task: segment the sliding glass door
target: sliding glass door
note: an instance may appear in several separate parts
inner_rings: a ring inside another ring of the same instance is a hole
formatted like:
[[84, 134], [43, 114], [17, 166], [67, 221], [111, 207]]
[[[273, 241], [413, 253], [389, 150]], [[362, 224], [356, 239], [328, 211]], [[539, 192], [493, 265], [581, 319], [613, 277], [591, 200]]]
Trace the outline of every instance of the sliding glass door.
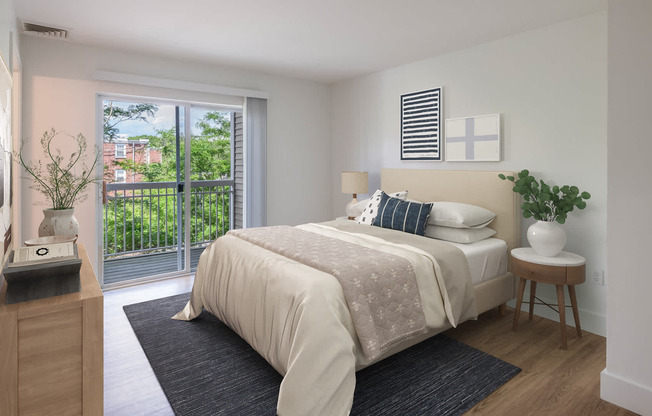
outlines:
[[103, 236], [104, 244], [103, 285], [117, 285], [137, 279], [168, 276], [194, 270], [203, 249], [211, 242], [232, 228], [233, 222], [232, 135], [232, 126], [235, 112], [212, 107], [160, 102], [128, 100], [101, 96], [103, 116], [104, 180]]

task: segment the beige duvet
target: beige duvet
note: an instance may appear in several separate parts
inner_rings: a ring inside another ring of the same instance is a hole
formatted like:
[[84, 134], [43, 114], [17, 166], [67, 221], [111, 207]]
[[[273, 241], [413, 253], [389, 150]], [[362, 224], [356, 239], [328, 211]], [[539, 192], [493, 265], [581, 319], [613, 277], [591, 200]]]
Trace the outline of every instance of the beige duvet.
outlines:
[[[210, 245], [201, 256], [190, 301], [174, 319], [190, 320], [198, 316], [204, 307], [238, 333], [284, 377], [280, 387], [277, 411], [279, 415], [348, 415], [352, 406], [356, 370], [385, 358], [387, 354], [373, 360], [367, 359], [362, 351], [341, 287], [335, 277], [272, 252], [227, 233]], [[303, 225], [299, 228], [408, 258], [415, 270], [423, 309], [430, 336], [477, 316], [477, 311], [466, 259], [459, 249], [441, 241], [347, 221], [333, 221], [328, 223]]]

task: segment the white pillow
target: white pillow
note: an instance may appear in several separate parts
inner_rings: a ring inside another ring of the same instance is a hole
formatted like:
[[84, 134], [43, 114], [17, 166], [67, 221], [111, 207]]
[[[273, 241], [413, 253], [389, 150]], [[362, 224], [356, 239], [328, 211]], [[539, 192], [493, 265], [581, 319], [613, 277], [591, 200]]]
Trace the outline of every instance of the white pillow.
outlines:
[[426, 228], [425, 235], [427, 237], [460, 243], [472, 243], [486, 239], [496, 234], [496, 231], [490, 228], [455, 228], [432, 225], [428, 225]]
[[369, 198], [368, 198], [348, 207], [347, 212], [347, 216], [352, 217], [357, 217], [363, 213], [364, 209], [368, 204], [370, 200]]
[[486, 226], [495, 218], [496, 214], [487, 209], [473, 205], [463, 203], [451, 202], [435, 202], [428, 220], [428, 224], [430, 224], [447, 227], [460, 228], [481, 228]]
[[[361, 214], [356, 218], [356, 222], [360, 224], [372, 225], [377, 215], [378, 208], [382, 195], [383, 191], [377, 190], [368, 201], [366, 206]], [[389, 194], [387, 194], [391, 197], [398, 198], [402, 200], [406, 200], [408, 191], [402, 191]]]

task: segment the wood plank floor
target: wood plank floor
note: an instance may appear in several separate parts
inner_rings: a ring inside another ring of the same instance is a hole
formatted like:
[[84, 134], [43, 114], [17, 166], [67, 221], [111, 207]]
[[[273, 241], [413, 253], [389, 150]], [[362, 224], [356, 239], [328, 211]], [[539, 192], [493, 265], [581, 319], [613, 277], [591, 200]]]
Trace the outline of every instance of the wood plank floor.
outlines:
[[469, 411], [469, 415], [583, 415], [589, 416], [610, 415], [636, 415], [631, 412], [600, 399], [599, 390], [600, 372], [606, 367], [606, 338], [584, 331], [581, 339], [576, 336], [574, 327], [567, 327], [568, 350], [560, 349], [560, 328], [558, 322], [535, 316], [531, 321], [527, 319], [527, 313], [522, 313], [517, 332], [512, 331], [514, 309], [508, 308], [508, 315], [502, 318], [496, 309], [481, 315], [477, 321], [465, 322], [457, 328], [445, 332], [449, 336], [520, 367], [523, 371]]
[[[446, 333], [450, 336], [522, 368], [522, 372], [469, 411], [468, 415], [585, 415], [598, 416], [605, 415], [622, 416], [635, 414], [599, 399], [599, 375], [606, 364], [606, 338], [585, 332], [581, 338], [575, 337], [575, 328], [568, 327], [568, 350], [560, 349], [559, 323], [538, 317], [529, 322], [526, 314], [522, 314], [518, 332], [511, 331], [514, 311], [508, 308], [508, 315], [503, 317], [493, 310], [481, 315], [477, 321], [467, 322]], [[105, 416], [140, 415], [173, 416], [172, 411], [158, 383], [122, 309], [124, 305], [186, 292], [192, 288], [192, 277], [172, 279], [105, 292]], [[165, 334], [161, 334], [161, 342], [165, 342]]]
[[[174, 414], [157, 380], [122, 308], [126, 305], [187, 292], [191, 290], [193, 277], [181, 277], [108, 291], [104, 291], [104, 407], [106, 416], [122, 415], [126, 416], [139, 415], [173, 416]], [[161, 334], [161, 342], [165, 342], [165, 334]]]

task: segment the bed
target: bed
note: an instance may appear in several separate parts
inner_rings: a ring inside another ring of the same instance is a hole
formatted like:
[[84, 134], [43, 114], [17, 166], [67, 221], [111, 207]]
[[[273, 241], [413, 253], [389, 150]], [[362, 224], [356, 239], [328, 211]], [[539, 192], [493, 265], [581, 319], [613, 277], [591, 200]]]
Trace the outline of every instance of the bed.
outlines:
[[[381, 172], [381, 188], [389, 193], [408, 189], [409, 198], [421, 201], [453, 201], [481, 206], [494, 212], [497, 216], [489, 226], [498, 232], [480, 245], [458, 245], [400, 232], [342, 220], [294, 227], [266, 227], [241, 235], [236, 231], [220, 238], [205, 250], [199, 262], [190, 301], [174, 319], [187, 320], [195, 318], [205, 308], [238, 333], [284, 377], [280, 387], [277, 411], [279, 415], [348, 415], [352, 405], [356, 371], [496, 307], [502, 307], [515, 296], [514, 276], [507, 271], [507, 250], [518, 246], [520, 235], [520, 214], [517, 196], [508, 182], [499, 180], [498, 173], [513, 174], [506, 172], [386, 169]], [[318, 250], [321, 256], [334, 258], [333, 270], [318, 269], [292, 257], [293, 248], [281, 254], [268, 244], [255, 239], [259, 230], [280, 246], [285, 235], [288, 244], [303, 244], [301, 238], [308, 236], [324, 243]], [[382, 290], [387, 290], [387, 296], [403, 296], [406, 307], [398, 306], [391, 298], [393, 320], [384, 327], [368, 327], [365, 314], [376, 314], [358, 306], [351, 296], [382, 302]], [[342, 250], [355, 252], [363, 273], [370, 273], [371, 292], [350, 293], [361, 285], [354, 272], [351, 281], [339, 281], [332, 276], [348, 273], [360, 266], [341, 256]], [[415, 278], [397, 283], [393, 294], [381, 284], [376, 287], [378, 270], [393, 273], [404, 266]], [[383, 252], [383, 261], [398, 261], [396, 269], [366, 259], [369, 250]], [[366, 271], [368, 267], [380, 267], [375, 271]], [[487, 254], [497, 250], [499, 255]]]

